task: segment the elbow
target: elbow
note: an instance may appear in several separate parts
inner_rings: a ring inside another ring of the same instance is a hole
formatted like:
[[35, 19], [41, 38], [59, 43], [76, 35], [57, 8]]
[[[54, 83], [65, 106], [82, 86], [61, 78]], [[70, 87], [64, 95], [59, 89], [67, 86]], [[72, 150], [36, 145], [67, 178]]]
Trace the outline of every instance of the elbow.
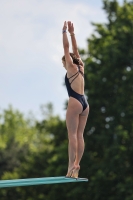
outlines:
[[69, 50], [69, 44], [64, 44], [64, 50]]
[[65, 43], [63, 43], [63, 45], [65, 48], [69, 48], [69, 43], [67, 42]]
[[73, 47], [74, 52], [75, 51], [78, 51], [78, 49], [76, 45], [75, 47]]

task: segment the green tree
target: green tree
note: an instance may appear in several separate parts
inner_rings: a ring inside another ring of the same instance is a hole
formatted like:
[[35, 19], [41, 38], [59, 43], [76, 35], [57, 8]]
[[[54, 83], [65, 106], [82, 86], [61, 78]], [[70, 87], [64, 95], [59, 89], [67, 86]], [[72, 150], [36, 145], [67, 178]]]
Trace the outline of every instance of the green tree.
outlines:
[[[5, 124], [8, 124], [9, 131], [5, 130], [1, 128], [1, 134], [7, 134], [7, 140], [4, 146], [7, 146], [7, 151], [6, 149], [2, 149], [3, 156], [2, 160], [7, 160], [5, 154], [11, 152], [11, 159], [15, 158], [15, 163], [19, 162], [19, 165], [12, 165], [12, 170], [8, 168], [6, 170], [6, 163], [3, 168], [3, 172], [1, 178], [3, 179], [30, 178], [57, 176], [64, 175], [67, 170], [67, 138], [65, 121], [63, 121], [57, 116], [53, 116], [53, 107], [51, 103], [41, 106], [41, 111], [44, 119], [41, 121], [36, 120], [31, 123], [29, 118], [27, 121], [18, 111], [16, 112], [12, 109], [6, 110], [1, 114], [1, 118], [5, 119], [1, 125], [1, 127], [5, 127]], [[34, 186], [34, 191], [32, 187], [25, 187], [7, 188], [1, 189], [0, 194], [0, 200], [13, 199], [21, 199], [19, 200], [28, 199], [26, 200], [35, 199], [50, 199], [49, 196], [51, 196], [51, 185], [45, 186]], [[13, 156], [15, 152], [13, 146], [8, 145], [8, 143], [12, 143], [8, 136], [12, 129], [12, 135], [13, 141], [16, 141], [16, 133], [18, 134], [23, 132], [26, 128], [26, 134], [30, 133], [29, 136], [24, 133], [21, 137], [22, 141], [17, 143], [16, 150], [19, 151], [21, 146], [25, 151], [25, 147], [23, 144], [25, 140], [25, 137], [30, 137], [27, 144], [27, 154], [25, 155], [21, 151], [21, 156], [25, 156], [24, 159], [20, 161], [20, 157], [15, 156], [14, 158]], [[8, 123], [8, 119], [12, 120], [12, 125]], [[9, 117], [5, 117], [5, 112], [9, 114]], [[20, 118], [18, 117], [18, 113], [22, 117]], [[13, 119], [17, 119], [18, 124], [17, 122]], [[54, 193], [57, 190], [53, 190]], [[23, 122], [23, 125], [20, 123]], [[21, 128], [19, 129], [20, 124]], [[24, 125], [25, 123], [26, 127]]]
[[19, 167], [21, 163], [21, 161], [23, 161], [28, 152], [28, 141], [31, 136], [32, 134], [33, 136], [33, 131], [30, 131], [28, 127], [28, 124], [24, 119], [23, 115], [18, 111], [14, 111], [12, 107], [11, 106], [7, 109], [6, 109], [0, 113], [0, 176], [1, 178], [3, 174], [8, 171], [13, 171], [15, 167]]
[[85, 59], [86, 73], [86, 93], [89, 98], [90, 108], [90, 113], [88, 123], [86, 129], [87, 130], [85, 138], [86, 144], [86, 153], [84, 159], [84, 163], [86, 163], [89, 169], [87, 173], [90, 178], [90, 183], [88, 186], [89, 199], [102, 200], [106, 199], [111, 200], [116, 199], [131, 200], [133, 197], [133, 176], [132, 167], [133, 161], [132, 157], [133, 153], [133, 147], [132, 143], [133, 133], [133, 87], [133, 63], [133, 5], [125, 1], [123, 6], [119, 6], [117, 1], [104, 1], [104, 9], [107, 14], [108, 22], [105, 24], [93, 24], [95, 27], [95, 33], [88, 40], [88, 52], [80, 51], [87, 55], [87, 59]]
[[[95, 27], [95, 32], [88, 40], [88, 49], [81, 51], [85, 64], [85, 79], [86, 83], [85, 88], [86, 93], [90, 106], [90, 112], [86, 128], [84, 133], [86, 146], [84, 155], [81, 164], [80, 177], [89, 177], [89, 183], [80, 183], [62, 184], [4, 189], [0, 190], [1, 200], [11, 199], [26, 200], [30, 200], [34, 199], [39, 200], [45, 199], [50, 200], [58, 200], [62, 199], [67, 200], [72, 198], [74, 200], [108, 200], [133, 200], [133, 172], [132, 168], [133, 164], [133, 144], [132, 146], [133, 133], [133, 79], [133, 4], [125, 1], [121, 7], [117, 1], [103, 0], [103, 8], [107, 15], [108, 22], [105, 24], [100, 24], [92, 23]], [[67, 132], [65, 122], [61, 120], [58, 116], [53, 116], [52, 111], [52, 106], [50, 103], [46, 110], [41, 107], [45, 117], [42, 121], [36, 120], [36, 123], [28, 123], [27, 120], [21, 120], [21, 123], [11, 122], [17, 116], [16, 114], [2, 122], [1, 131], [4, 143], [0, 141], [0, 149], [5, 150], [10, 137], [18, 144], [19, 148], [28, 145], [28, 153], [24, 160], [22, 160], [21, 165], [12, 166], [12, 170], [2, 173], [2, 178], [22, 178], [46, 176], [60, 176], [65, 175], [67, 168], [67, 163], [68, 159], [67, 154]], [[29, 133], [26, 135], [18, 134], [18, 132], [23, 133], [23, 131]], [[8, 137], [11, 131], [13, 136]], [[7, 128], [3, 131], [2, 126]], [[22, 126], [22, 121], [25, 125]]]

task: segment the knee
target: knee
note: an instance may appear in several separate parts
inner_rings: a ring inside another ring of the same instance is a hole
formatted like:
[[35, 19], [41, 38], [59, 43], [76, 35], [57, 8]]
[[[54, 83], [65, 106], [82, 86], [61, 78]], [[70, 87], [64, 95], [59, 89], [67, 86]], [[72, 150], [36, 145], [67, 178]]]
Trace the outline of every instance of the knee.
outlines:
[[78, 140], [83, 140], [83, 133], [79, 132], [81, 133], [78, 132], [77, 137]]
[[68, 135], [69, 140], [76, 139], [77, 139], [77, 135], [78, 134], [69, 132]]

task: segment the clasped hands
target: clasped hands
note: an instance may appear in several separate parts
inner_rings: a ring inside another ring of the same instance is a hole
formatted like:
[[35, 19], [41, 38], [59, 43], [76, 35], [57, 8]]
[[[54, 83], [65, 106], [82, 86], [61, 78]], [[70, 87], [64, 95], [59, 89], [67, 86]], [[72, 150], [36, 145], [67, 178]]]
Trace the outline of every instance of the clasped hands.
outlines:
[[74, 34], [74, 26], [72, 22], [71, 21], [65, 22], [67, 21], [64, 22], [63, 31], [66, 31], [68, 26], [68, 31], [70, 34], [70, 35]]

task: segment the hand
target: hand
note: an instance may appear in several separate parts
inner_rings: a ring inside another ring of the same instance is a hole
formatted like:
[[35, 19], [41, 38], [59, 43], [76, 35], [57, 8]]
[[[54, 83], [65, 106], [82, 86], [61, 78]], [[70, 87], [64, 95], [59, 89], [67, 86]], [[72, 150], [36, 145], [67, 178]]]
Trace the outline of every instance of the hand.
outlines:
[[68, 30], [70, 34], [74, 33], [74, 28], [73, 23], [70, 22], [72, 21], [68, 21]]
[[67, 22], [65, 21], [64, 23], [63, 30], [65, 30], [66, 32], [67, 28]]

